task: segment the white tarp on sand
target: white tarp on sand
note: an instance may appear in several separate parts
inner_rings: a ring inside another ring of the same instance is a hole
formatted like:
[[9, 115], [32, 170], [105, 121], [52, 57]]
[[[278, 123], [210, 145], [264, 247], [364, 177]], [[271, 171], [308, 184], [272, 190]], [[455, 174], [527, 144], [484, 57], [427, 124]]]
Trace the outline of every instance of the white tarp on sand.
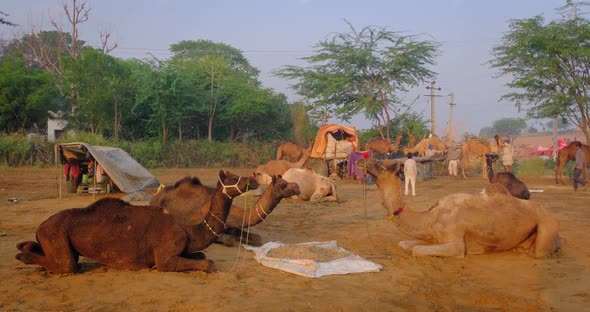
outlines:
[[271, 250], [286, 245], [280, 242], [269, 242], [259, 247], [243, 245], [246, 249], [255, 251], [255, 259], [260, 263], [265, 266], [285, 271], [291, 273], [307, 277], [317, 278], [326, 275], [344, 274], [370, 272], [378, 272], [382, 269], [381, 265], [372, 262], [351, 253], [345, 249], [337, 246], [337, 241], [328, 241], [324, 242], [308, 242], [297, 245], [313, 245], [318, 247], [350, 253], [350, 255], [327, 262], [320, 262], [308, 259], [289, 259], [268, 257], [267, 255]]

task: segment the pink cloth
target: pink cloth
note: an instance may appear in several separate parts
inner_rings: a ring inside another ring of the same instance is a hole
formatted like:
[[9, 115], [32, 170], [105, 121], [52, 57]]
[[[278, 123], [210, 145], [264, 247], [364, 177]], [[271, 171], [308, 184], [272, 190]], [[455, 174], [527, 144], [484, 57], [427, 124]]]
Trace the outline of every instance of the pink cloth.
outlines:
[[66, 163], [64, 166], [64, 176], [67, 178], [71, 177], [75, 179], [77, 179], [81, 172], [78, 162], [75, 160], [70, 160], [70, 163]]

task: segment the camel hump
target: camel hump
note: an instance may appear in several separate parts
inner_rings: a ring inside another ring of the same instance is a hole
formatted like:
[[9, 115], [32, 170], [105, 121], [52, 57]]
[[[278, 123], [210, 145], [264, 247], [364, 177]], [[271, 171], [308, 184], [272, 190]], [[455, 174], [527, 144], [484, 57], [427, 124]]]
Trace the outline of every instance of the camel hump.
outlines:
[[189, 176], [182, 178], [183, 179], [177, 181], [174, 185], [174, 189], [175, 189], [184, 184], [189, 183], [193, 184], [194, 185], [200, 185], [202, 184], [199, 178], [197, 177], [190, 177]]
[[484, 192], [489, 195], [494, 195], [501, 194], [511, 196], [510, 192], [504, 186], [500, 184], [494, 184], [488, 184], [485, 188]]
[[104, 204], [108, 205], [112, 204], [119, 205], [128, 205], [129, 203], [121, 199], [112, 197], [104, 197], [106, 198], [102, 198], [93, 203], [92, 205], [104, 205]]
[[127, 206], [130, 204], [129, 203], [118, 198], [109, 197], [105, 197], [100, 199], [89, 205], [86, 209], [89, 211], [103, 210], [107, 209], [108, 210], [112, 209], [117, 210], [121, 208], [122, 207]]

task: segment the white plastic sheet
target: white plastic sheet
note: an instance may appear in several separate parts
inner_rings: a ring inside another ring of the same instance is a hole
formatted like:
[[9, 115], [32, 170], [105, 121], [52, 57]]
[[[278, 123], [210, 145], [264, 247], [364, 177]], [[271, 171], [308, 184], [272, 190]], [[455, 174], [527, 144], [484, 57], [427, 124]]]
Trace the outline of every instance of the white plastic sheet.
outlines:
[[259, 247], [243, 245], [246, 249], [255, 251], [255, 259], [260, 263], [265, 266], [281, 270], [301, 276], [316, 278], [327, 275], [345, 274], [369, 272], [378, 272], [382, 269], [381, 265], [375, 263], [353, 254], [343, 248], [337, 246], [337, 241], [328, 241], [324, 242], [309, 242], [296, 245], [313, 245], [322, 248], [330, 249], [350, 253], [350, 256], [345, 257], [326, 262], [320, 262], [309, 259], [289, 259], [268, 257], [267, 255], [271, 250], [286, 245], [281, 242], [269, 242]]

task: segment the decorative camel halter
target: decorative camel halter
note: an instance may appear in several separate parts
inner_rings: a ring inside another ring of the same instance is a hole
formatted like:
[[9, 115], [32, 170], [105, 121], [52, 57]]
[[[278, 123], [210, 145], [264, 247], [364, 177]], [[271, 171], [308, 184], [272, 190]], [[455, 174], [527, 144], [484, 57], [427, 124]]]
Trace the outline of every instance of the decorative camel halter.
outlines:
[[[255, 206], [255, 210], [259, 218], [263, 221], [265, 221], [266, 217], [268, 217], [269, 213], [265, 211], [261, 204], [257, 204], [259, 205]], [[260, 210], [262, 212], [265, 217], [263, 218], [259, 211]]]
[[387, 215], [386, 219], [392, 221], [395, 217], [402, 213], [404, 209], [402, 208], [404, 207], [399, 207], [398, 209], [391, 214]]
[[[240, 194], [235, 196], [238, 196], [244, 193], [239, 189], [238, 184], [239, 184], [242, 177], [240, 176], [235, 184], [231, 185], [225, 185], [221, 179], [220, 177], [219, 180], [219, 184], [220, 182], [223, 188], [221, 192], [225, 195], [230, 199], [234, 198], [227, 192], [228, 187], [229, 188], [235, 188], [239, 193]], [[250, 180], [248, 180], [248, 185], [247, 189], [248, 189]]]
[[[204, 217], [202, 221], [208, 229], [217, 237], [219, 237], [222, 235], [217, 233], [213, 230], [213, 229], [207, 222], [205, 218]], [[210, 215], [214, 217], [216, 219], [223, 224], [224, 228], [224, 230], [227, 229], [225, 222], [216, 216], [216, 215], [212, 213], [214, 212], [208, 211]]]

